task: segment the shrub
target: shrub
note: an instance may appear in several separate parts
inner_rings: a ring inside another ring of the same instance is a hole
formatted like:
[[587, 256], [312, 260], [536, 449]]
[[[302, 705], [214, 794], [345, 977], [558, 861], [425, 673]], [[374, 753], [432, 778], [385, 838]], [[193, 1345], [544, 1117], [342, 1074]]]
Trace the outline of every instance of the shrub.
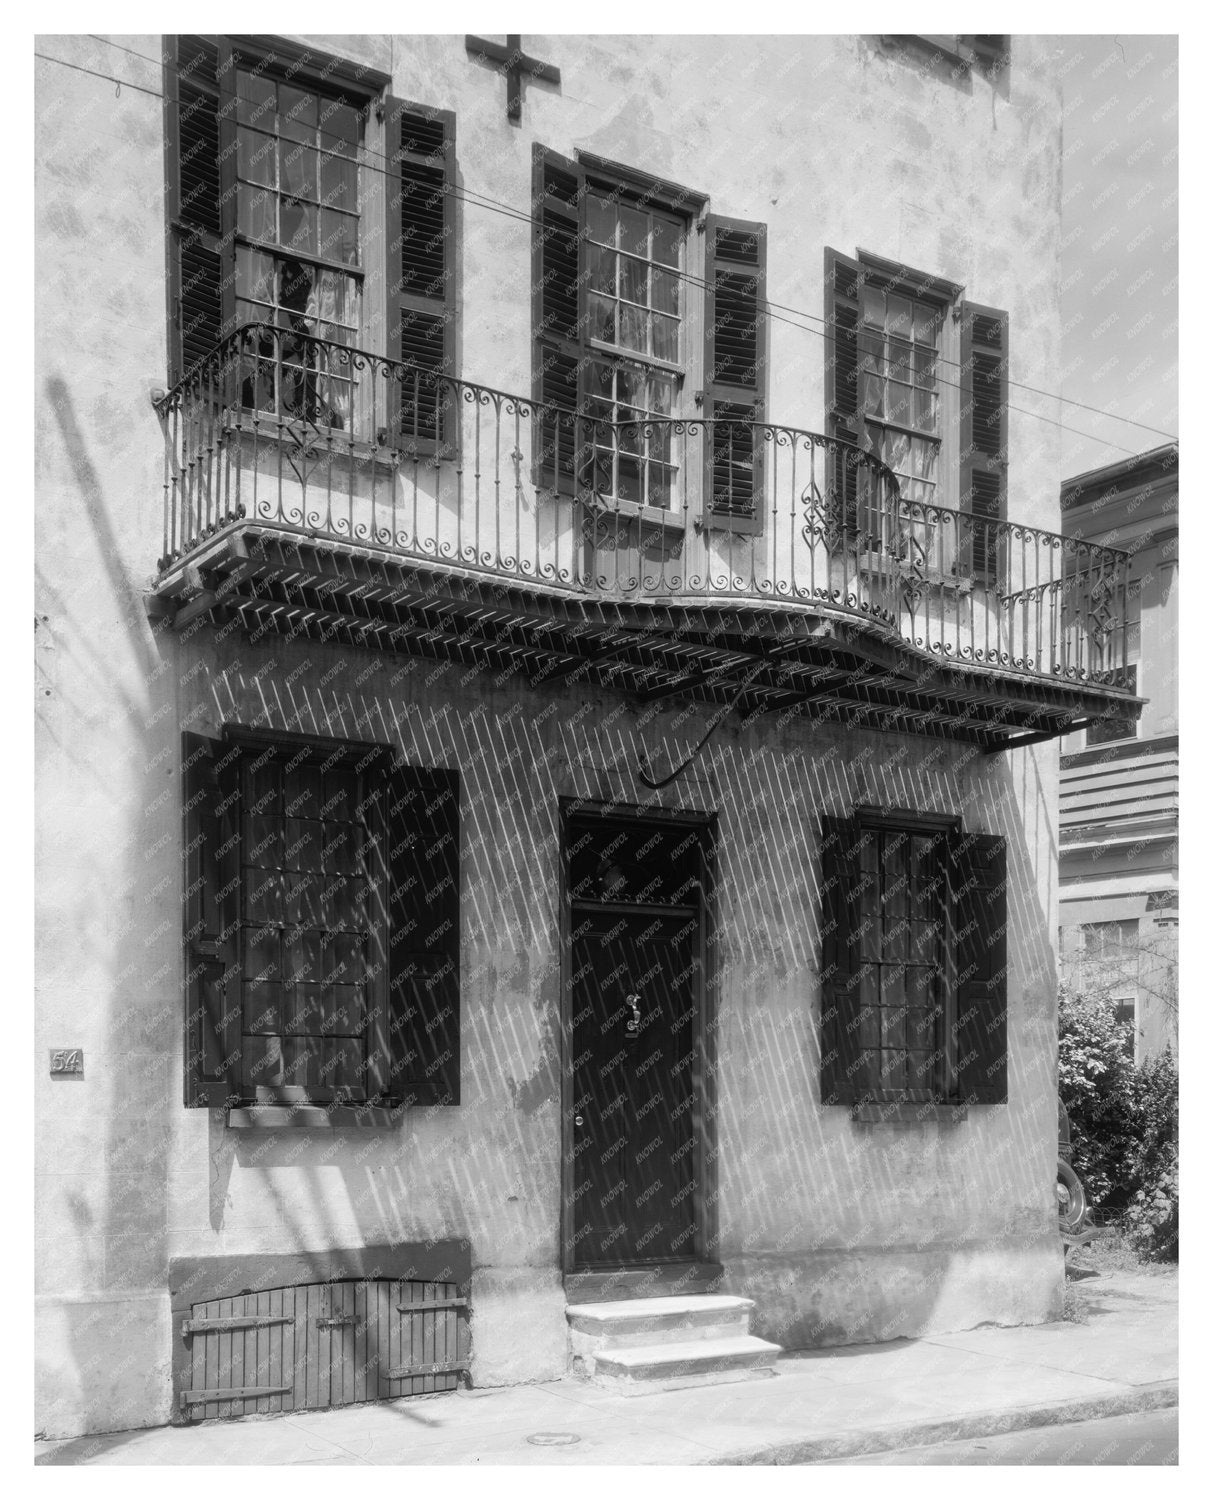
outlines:
[[1154, 1259], [1178, 1258], [1177, 1066], [1170, 1048], [1137, 1068], [1132, 1061], [1131, 1031], [1115, 1021], [1107, 996], [1074, 995], [1063, 988], [1059, 998], [1059, 1092], [1070, 1117], [1073, 1166], [1085, 1183], [1093, 1204], [1107, 1212], [1122, 1212], [1129, 1241], [1139, 1254]]

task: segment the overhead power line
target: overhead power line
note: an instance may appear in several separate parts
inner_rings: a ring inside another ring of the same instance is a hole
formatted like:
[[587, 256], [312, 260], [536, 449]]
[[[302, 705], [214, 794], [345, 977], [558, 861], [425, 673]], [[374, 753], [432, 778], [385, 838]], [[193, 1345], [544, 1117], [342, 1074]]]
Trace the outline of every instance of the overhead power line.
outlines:
[[[1126, 416], [1020, 382], [1008, 379], [1009, 387], [1139, 428], [1173, 442], [1179, 441], [1176, 435]], [[766, 299], [768, 314], [773, 320], [831, 342], [835, 340], [824, 317], [803, 309]], [[528, 226], [534, 221], [531, 212], [468, 188], [451, 185], [447, 190], [455, 200]], [[1008, 403], [1008, 410], [1130, 455], [1136, 451], [1105, 438], [1072, 427], [1046, 415]], [[116, 89], [127, 87], [145, 95], [163, 99], [163, 93], [69, 61], [36, 51], [36, 57], [115, 84]], [[91, 38], [156, 67], [164, 66], [180, 76], [180, 70], [167, 62], [95, 34], [88, 34]], [[667, 268], [687, 285], [707, 289], [706, 280], [686, 271]], [[378, 167], [365, 160], [359, 162], [360, 169], [385, 177], [395, 175], [385, 167]], [[365, 146], [361, 148], [363, 156], [387, 163], [387, 155]], [[936, 354], [936, 363], [961, 369], [961, 362]], [[936, 377], [937, 386], [957, 390], [963, 389], [959, 383]], [[881, 334], [893, 342], [910, 343], [896, 334]], [[822, 327], [811, 327], [795, 319], [805, 319]]]

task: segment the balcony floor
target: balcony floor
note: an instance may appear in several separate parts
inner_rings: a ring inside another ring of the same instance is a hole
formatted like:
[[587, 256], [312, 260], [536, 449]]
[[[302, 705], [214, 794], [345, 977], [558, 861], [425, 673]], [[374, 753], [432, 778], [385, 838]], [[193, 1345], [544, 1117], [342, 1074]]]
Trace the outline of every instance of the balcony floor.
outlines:
[[496, 673], [512, 671], [534, 688], [585, 682], [648, 702], [669, 698], [732, 706], [741, 715], [789, 714], [861, 728], [917, 734], [971, 743], [989, 752], [1057, 737], [1138, 700], [1126, 691], [994, 666], [941, 659], [871, 622], [859, 622], [825, 605], [778, 601], [613, 599], [570, 594], [532, 581], [476, 578], [443, 563], [398, 557], [327, 538], [314, 539], [242, 521], [228, 527], [160, 580], [149, 601], [151, 613], [182, 634], [208, 620], [258, 639], [274, 634], [463, 663]]

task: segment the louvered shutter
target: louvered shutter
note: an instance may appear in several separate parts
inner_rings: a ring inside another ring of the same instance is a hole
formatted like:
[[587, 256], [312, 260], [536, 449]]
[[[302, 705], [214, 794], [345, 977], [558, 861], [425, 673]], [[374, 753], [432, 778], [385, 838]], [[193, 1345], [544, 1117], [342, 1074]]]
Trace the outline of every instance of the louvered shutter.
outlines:
[[241, 996], [238, 939], [240, 852], [238, 749], [192, 732], [182, 736], [184, 875], [184, 944], [185, 990], [184, 1101], [187, 1107], [224, 1107], [239, 1100], [241, 1069]]
[[585, 425], [573, 416], [580, 406], [586, 320], [585, 286], [581, 272], [581, 248], [584, 238], [585, 174], [579, 164], [536, 144], [533, 156], [532, 241], [532, 316], [533, 350], [532, 388], [535, 411], [533, 437], [536, 486], [573, 494], [582, 463], [581, 452], [586, 440]]
[[864, 1098], [859, 1017], [861, 968], [860, 935], [863, 918], [859, 845], [862, 834], [857, 818], [823, 816], [821, 842], [822, 905], [821, 1018], [821, 1095], [823, 1104], [853, 1104]]
[[427, 450], [453, 441], [456, 404], [450, 386], [437, 377], [453, 377], [455, 366], [456, 277], [455, 256], [455, 114], [390, 98], [385, 101], [385, 136], [389, 168], [387, 215], [387, 341], [389, 357], [400, 363], [399, 389], [389, 395], [389, 403], [397, 411], [402, 445]]
[[766, 300], [767, 232], [766, 225], [711, 215], [706, 219], [705, 312], [705, 384], [703, 409], [706, 425], [704, 486], [711, 526], [757, 533], [763, 526], [765, 444], [760, 427], [766, 416], [767, 329]]
[[831, 495], [827, 499], [827, 514], [834, 536], [840, 540], [839, 532], [853, 539], [858, 535], [859, 508], [857, 451], [865, 446], [859, 377], [859, 330], [862, 275], [859, 263], [828, 247], [825, 251], [825, 385], [827, 436], [841, 441], [833, 453], [830, 468]]
[[166, 176], [168, 221], [169, 379], [175, 385], [234, 328], [234, 193], [235, 91], [230, 49], [222, 38], [210, 36], [167, 37], [165, 77]]
[[995, 587], [1000, 569], [1000, 555], [1005, 549], [995, 524], [1007, 518], [1008, 375], [1008, 313], [966, 302], [961, 304], [960, 510], [973, 518], [962, 524], [961, 566], [966, 576]]
[[1006, 1102], [1008, 1095], [1007, 1064], [1007, 845], [1000, 835], [957, 834], [950, 847], [950, 903], [955, 926], [954, 941], [956, 968], [955, 1063], [958, 1101], [972, 1104]]
[[390, 933], [389, 956], [392, 1056], [391, 1099], [400, 1104], [458, 1104], [460, 1100], [460, 1000], [459, 779], [456, 773], [400, 767], [389, 778], [387, 802], [388, 862], [390, 873]]

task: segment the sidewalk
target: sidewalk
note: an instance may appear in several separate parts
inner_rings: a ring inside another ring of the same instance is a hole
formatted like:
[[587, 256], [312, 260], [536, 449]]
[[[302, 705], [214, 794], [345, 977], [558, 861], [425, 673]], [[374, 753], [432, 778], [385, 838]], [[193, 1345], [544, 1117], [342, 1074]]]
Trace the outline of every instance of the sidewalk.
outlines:
[[1114, 1273], [1070, 1283], [1081, 1290], [1085, 1320], [1024, 1328], [982, 1328], [968, 1332], [786, 1355], [771, 1379], [635, 1397], [612, 1395], [571, 1379], [526, 1387], [466, 1391], [416, 1400], [182, 1428], [160, 1428], [35, 1445], [38, 1464], [177, 1465], [193, 1464], [662, 1465], [805, 1463], [1177, 1404], [1177, 1274], [1155, 1274]]

